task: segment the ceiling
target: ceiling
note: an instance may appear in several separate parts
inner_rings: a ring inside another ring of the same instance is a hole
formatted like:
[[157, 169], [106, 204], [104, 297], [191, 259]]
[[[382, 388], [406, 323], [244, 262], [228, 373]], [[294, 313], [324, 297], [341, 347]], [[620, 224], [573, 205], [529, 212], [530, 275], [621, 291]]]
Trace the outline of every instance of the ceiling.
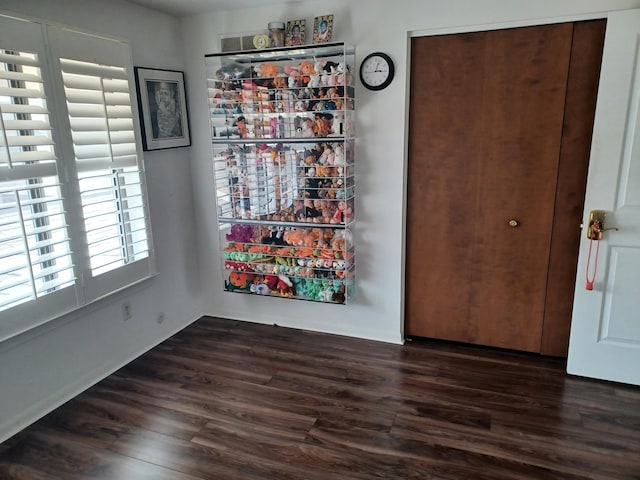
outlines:
[[227, 11], [232, 10], [238, 10], [261, 7], [273, 6], [275, 2], [276, 4], [294, 3], [300, 3], [300, 0], [293, 0], [289, 1], [283, 0], [274, 2], [274, 0], [127, 0], [133, 3], [176, 16], [185, 16], [194, 15], [221, 10]]

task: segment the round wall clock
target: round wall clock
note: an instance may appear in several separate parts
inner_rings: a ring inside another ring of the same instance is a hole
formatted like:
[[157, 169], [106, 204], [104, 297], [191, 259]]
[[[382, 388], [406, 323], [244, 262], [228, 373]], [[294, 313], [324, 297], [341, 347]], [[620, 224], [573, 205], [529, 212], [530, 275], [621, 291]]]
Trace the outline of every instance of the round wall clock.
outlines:
[[360, 78], [363, 85], [370, 90], [381, 90], [387, 87], [393, 80], [395, 71], [393, 61], [387, 54], [380, 52], [373, 52], [365, 57], [360, 66]]
[[256, 49], [263, 49], [268, 47], [269, 45], [269, 37], [265, 34], [258, 34], [253, 37], [253, 44]]

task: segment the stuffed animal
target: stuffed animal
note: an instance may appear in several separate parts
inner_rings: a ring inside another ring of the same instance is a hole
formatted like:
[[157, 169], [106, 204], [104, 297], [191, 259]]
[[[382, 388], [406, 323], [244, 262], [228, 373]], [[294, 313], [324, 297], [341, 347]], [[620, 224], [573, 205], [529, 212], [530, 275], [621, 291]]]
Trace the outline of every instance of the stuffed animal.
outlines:
[[307, 60], [303, 60], [300, 66], [300, 70], [303, 76], [302, 80], [304, 85], [306, 85], [309, 83], [311, 75], [315, 75], [315, 70], [313, 64]]
[[346, 165], [343, 146], [340, 144], [336, 144], [333, 150], [334, 156], [334, 165], [338, 166], [342, 166]]
[[322, 151], [317, 160], [317, 161], [320, 165], [324, 165], [328, 164], [328, 158], [330, 153], [333, 153], [333, 150], [329, 144], [324, 144], [322, 147]]
[[345, 67], [344, 63], [340, 62], [337, 66], [332, 73], [332, 75], [335, 79], [335, 85], [345, 85]]
[[336, 210], [332, 218], [331, 223], [335, 223], [346, 224], [350, 223], [353, 219], [353, 208], [350, 201], [346, 201], [341, 199], [337, 203]]
[[276, 289], [281, 296], [286, 297], [291, 297], [295, 296], [295, 291], [293, 283], [287, 276], [283, 275], [278, 275], [278, 281], [276, 285]]
[[287, 88], [288, 84], [288, 80], [287, 77], [282, 74], [278, 74], [274, 79], [274, 87], [277, 88], [282, 89]]
[[346, 298], [346, 289], [345, 285], [341, 283], [338, 289], [333, 295], [332, 297], [332, 301], [343, 304], [345, 302]]
[[243, 272], [236, 272], [232, 271], [229, 275], [229, 281], [225, 283], [225, 289], [229, 291], [250, 291], [252, 282], [255, 277], [255, 275], [251, 273]]
[[239, 64], [235, 63], [231, 63], [223, 66], [216, 71], [216, 78], [219, 80], [233, 80], [241, 78], [245, 78], [249, 76], [249, 72], [247, 68]]
[[321, 84], [321, 78], [322, 66], [320, 62], [316, 61], [315, 65], [310, 69], [308, 69], [309, 73], [308, 74], [309, 78], [308, 87], [315, 88], [319, 87]]
[[341, 230], [337, 230], [331, 240], [330, 246], [333, 251], [336, 258], [340, 257], [344, 258], [344, 253], [347, 248], [347, 241]]
[[333, 114], [333, 117], [331, 127], [331, 136], [341, 136], [344, 131], [344, 112], [338, 111]]
[[229, 233], [225, 235], [227, 241], [235, 242], [250, 243], [252, 238], [254, 235], [254, 226], [250, 225], [238, 224], [234, 224], [231, 228]]
[[257, 68], [259, 67], [260, 76], [264, 78], [276, 78], [280, 72], [279, 66], [275, 63], [268, 62], [263, 64], [256, 67]]
[[304, 118], [301, 123], [300, 131], [298, 136], [307, 138], [315, 136], [315, 123], [313, 119], [309, 118]]
[[327, 113], [315, 113], [315, 135], [319, 137], [327, 137], [331, 131], [333, 116]]
[[251, 289], [252, 292], [259, 295], [268, 295], [270, 294], [270, 290], [268, 285], [263, 281], [259, 281], [256, 283], [252, 284]]
[[284, 69], [284, 73], [288, 76], [288, 84], [289, 88], [294, 88], [300, 86], [301, 77], [301, 73], [299, 67], [291, 65], [285, 65]]

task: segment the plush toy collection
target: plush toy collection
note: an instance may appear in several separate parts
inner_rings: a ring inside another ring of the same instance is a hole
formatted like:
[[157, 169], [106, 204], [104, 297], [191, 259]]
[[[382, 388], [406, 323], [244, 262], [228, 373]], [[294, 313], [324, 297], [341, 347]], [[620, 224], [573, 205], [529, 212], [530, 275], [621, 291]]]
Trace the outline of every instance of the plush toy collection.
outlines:
[[224, 251], [224, 268], [230, 271], [225, 286], [225, 290], [285, 297], [304, 297], [312, 300], [343, 303], [346, 290], [352, 288], [355, 259], [351, 234], [349, 229], [286, 227], [275, 225], [258, 225], [234, 224], [226, 236], [228, 243]]
[[315, 61], [303, 60], [299, 64], [268, 62], [259, 63], [249, 67], [233, 63], [223, 66], [216, 72], [215, 91], [211, 98], [212, 106], [214, 137], [243, 138], [300, 138], [349, 136], [353, 126], [351, 115], [353, 108], [353, 90], [350, 69], [343, 63], [329, 60]]
[[343, 303], [354, 293], [355, 255], [350, 226], [354, 218], [354, 149], [353, 130], [354, 88], [350, 68], [337, 53], [333, 56], [294, 58], [246, 63], [231, 61], [231, 56], [222, 58], [222, 65], [209, 80], [218, 216], [220, 223], [232, 223], [223, 251], [226, 291], [337, 303]]
[[[354, 218], [354, 185], [353, 144], [347, 143], [347, 155], [343, 143], [335, 141], [318, 143], [274, 144], [259, 143], [245, 144], [227, 144], [214, 157], [219, 183], [226, 182], [229, 194], [219, 198], [219, 207], [227, 213], [223, 216], [238, 219], [315, 223], [322, 224], [349, 224]], [[226, 172], [224, 178], [220, 172]]]

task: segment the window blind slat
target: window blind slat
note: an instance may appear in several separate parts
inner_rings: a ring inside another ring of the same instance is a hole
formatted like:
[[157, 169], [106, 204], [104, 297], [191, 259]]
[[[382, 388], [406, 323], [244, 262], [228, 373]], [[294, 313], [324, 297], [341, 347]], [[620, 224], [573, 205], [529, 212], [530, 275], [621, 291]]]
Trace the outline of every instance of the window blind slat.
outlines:
[[15, 88], [0, 86], [0, 96], [10, 97], [17, 98], [44, 98], [44, 94], [39, 90], [23, 88]]
[[65, 76], [64, 82], [66, 87], [71, 89], [99, 91], [114, 92], [120, 92], [129, 94], [130, 90], [128, 80], [104, 78], [102, 79], [95, 77], [83, 75], [79, 75], [67, 73]]
[[[0, 179], [4, 180], [33, 177], [48, 176], [56, 173], [55, 165], [52, 167], [42, 164], [41, 162], [55, 162], [56, 158], [54, 152], [46, 150], [32, 150], [30, 151], [23, 151], [11, 152], [11, 156], [14, 168], [9, 171], [2, 171], [0, 174]], [[21, 166], [15, 164], [30, 164]], [[38, 164], [33, 164], [30, 162], [38, 162]]]
[[103, 93], [101, 90], [85, 90], [66, 88], [66, 95], [67, 101], [72, 103], [93, 104], [99, 104], [101, 105], [105, 103]]
[[[56, 196], [46, 196], [42, 196], [32, 197], [26, 200], [21, 197], [20, 204], [23, 207], [29, 207], [37, 205], [38, 206], [43, 207], [43, 209], [47, 209], [48, 205], [46, 204], [54, 205], [59, 202], [60, 198]], [[43, 188], [42, 185], [34, 184], [33, 187], [29, 186], [28, 188], [24, 189], [17, 190], [20, 194], [25, 196], [29, 195], [31, 190], [39, 189]], [[26, 219], [30, 219], [30, 217], [25, 217]]]
[[124, 134], [116, 135], [116, 137], [122, 139], [123, 141], [127, 141], [127, 143], [120, 143], [116, 141], [112, 143], [112, 149], [114, 157], [118, 157], [130, 155], [135, 155], [136, 151], [136, 145], [132, 141], [132, 139], [128, 139], [124, 138]]
[[24, 104], [9, 103], [5, 104], [0, 104], [0, 112], [3, 113], [39, 114], [47, 114], [49, 113], [43, 105], [31, 104]]
[[[23, 147], [27, 146], [50, 145], [54, 145], [53, 141], [50, 137], [46, 136], [38, 136], [35, 135], [31, 136], [8, 136], [7, 138], [9, 147], [16, 146]], [[0, 144], [2, 143], [2, 139], [0, 139]], [[12, 154], [12, 158], [15, 159]]]
[[135, 137], [133, 131], [114, 131], [109, 134], [107, 131], [92, 131], [90, 132], [74, 132], [73, 134], [74, 142], [79, 146], [85, 146], [94, 145], [99, 148], [110, 143], [113, 145], [117, 144], [119, 146], [113, 149], [115, 155], [130, 154], [136, 154], [135, 143]]
[[4, 120], [4, 126], [5, 130], [51, 130], [51, 127], [48, 122], [44, 121], [32, 120]]
[[49, 238], [45, 240], [37, 241], [33, 242], [29, 242], [29, 250], [36, 250], [41, 249], [42, 251], [64, 244], [68, 244], [68, 239], [65, 237], [59, 239], [53, 238]]
[[138, 161], [137, 153], [133, 155], [117, 157], [112, 159], [107, 157], [100, 159], [101, 158], [91, 159], [86, 159], [77, 162], [77, 169], [80, 174], [84, 174], [94, 172], [106, 168], [128, 168], [136, 166]]
[[104, 87], [107, 92], [118, 92], [125, 93], [130, 97], [130, 91], [129, 84], [128, 80], [117, 79], [113, 79], [105, 78], [103, 82]]
[[66, 72], [64, 80], [65, 87], [70, 89], [89, 90], [101, 90], [101, 83], [100, 78], [95, 77], [91, 76], [81, 75], [77, 75]]
[[117, 79], [128, 80], [127, 72], [123, 67], [104, 65], [61, 58], [60, 61], [64, 74], [72, 74]]
[[33, 264], [42, 264], [42, 263], [54, 261], [59, 258], [68, 258], [69, 254], [69, 249], [62, 249], [58, 250], [55, 250], [49, 253], [45, 254], [38, 255], [35, 257], [35, 261], [31, 260]]
[[131, 106], [113, 105], [103, 106], [105, 105], [87, 105], [74, 103], [69, 105], [69, 114], [73, 120], [86, 118], [92, 120], [101, 119], [109, 117], [110, 121], [121, 118], [126, 119], [131, 119], [133, 118]]
[[28, 82], [41, 83], [42, 79], [40, 75], [36, 73], [27, 73], [19, 71], [12, 71], [0, 69], [0, 79], [8, 80], [13, 81], [19, 81]]
[[110, 159], [111, 154], [111, 150], [109, 145], [101, 144], [96, 145], [92, 144], [87, 145], [77, 144], [76, 143], [75, 148], [76, 160], [81, 161], [88, 159], [97, 159], [106, 160]]
[[115, 119], [96, 118], [86, 119], [73, 118], [71, 121], [71, 127], [74, 132], [93, 131], [100, 131], [108, 129], [113, 132], [120, 131], [133, 131], [133, 120], [129, 118]]
[[[22, 263], [14, 263], [16, 262], [11, 263], [7, 262], [2, 264], [0, 267], [0, 291], [2, 290], [2, 286], [8, 279], [11, 273], [19, 271], [27, 268], [28, 264], [26, 260], [26, 255]], [[1, 255], [0, 259], [3, 258]]]
[[86, 218], [86, 231], [89, 233], [94, 233], [102, 229], [111, 229], [115, 227], [119, 226], [119, 221], [116, 215], [115, 216], [113, 212], [98, 215], [94, 215]]
[[20, 52], [20, 54], [10, 54], [5, 51], [0, 53], [0, 63], [23, 66], [27, 66], [38, 67], [39, 63], [37, 59], [33, 54], [28, 54], [24, 52]]
[[[48, 277], [57, 273], [67, 272], [71, 271], [73, 267], [71, 265], [64, 263], [63, 264], [57, 263], [51, 263], [50, 267], [43, 268], [37, 272], [34, 276], [36, 280], [45, 279], [45, 283], [51, 283], [51, 280], [46, 280], [45, 277]], [[44, 260], [38, 259], [41, 263]]]
[[[125, 154], [131, 154], [135, 152], [135, 136], [132, 130], [126, 131], [111, 131], [110, 136], [111, 142], [119, 145], [118, 149], [122, 148], [122, 144], [128, 144], [127, 150]], [[119, 149], [118, 154], [123, 154]]]
[[132, 114], [132, 110], [130, 106], [118, 106], [110, 105], [106, 107], [110, 118], [133, 118]]
[[[10, 237], [5, 240], [3, 238], [3, 243], [7, 243], [0, 252], [0, 260], [3, 260], [2, 264], [2, 268], [10, 268], [11, 265], [15, 265], [17, 260], [24, 252], [23, 246], [21, 245], [16, 246], [17, 243], [21, 243], [22, 235], [16, 239], [15, 237]], [[20, 242], [16, 242], [15, 240], [20, 240]], [[9, 258], [9, 261], [5, 260]]]
[[112, 106], [131, 106], [131, 99], [129, 93], [117, 92], [106, 92], [105, 95], [105, 100], [107, 105]]
[[103, 105], [92, 105], [74, 104], [70, 104], [68, 107], [69, 114], [71, 118], [78, 117], [90, 119], [95, 118], [105, 118], [105, 109]]
[[[5, 281], [0, 281], [0, 288], [3, 293], [12, 288], [20, 286], [24, 286], [29, 281], [28, 272], [28, 267], [26, 267], [22, 269], [22, 272], [16, 269], [14, 275], [10, 275]], [[31, 296], [31, 289], [27, 287], [28, 293], [22, 293], [22, 295]], [[5, 300], [0, 295], [0, 303]], [[9, 296], [13, 297], [14, 295]]]
[[79, 146], [92, 145], [96, 145], [101, 147], [108, 143], [109, 139], [108, 133], [106, 129], [102, 131], [80, 132], [73, 132], [73, 138], [75, 145]]
[[67, 280], [60, 279], [58, 274], [58, 279], [54, 280], [38, 283], [37, 293], [41, 295], [49, 292], [55, 289], [56, 290], [63, 287], [72, 285], [75, 278], [71, 278]]

